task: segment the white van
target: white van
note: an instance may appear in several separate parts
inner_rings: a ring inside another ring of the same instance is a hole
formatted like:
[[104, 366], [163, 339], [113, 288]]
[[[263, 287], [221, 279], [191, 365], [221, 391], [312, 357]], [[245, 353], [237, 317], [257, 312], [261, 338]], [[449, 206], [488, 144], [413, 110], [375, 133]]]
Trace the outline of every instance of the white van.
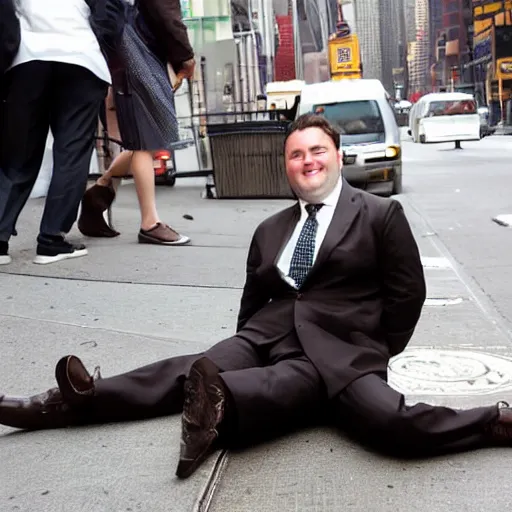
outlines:
[[411, 110], [409, 118], [409, 133], [412, 137], [413, 141], [425, 144], [432, 143], [455, 142], [456, 147], [460, 147], [460, 141], [481, 140], [481, 122], [474, 97], [470, 94], [454, 92], [452, 93], [433, 93], [425, 95], [416, 102]]
[[310, 112], [321, 113], [340, 131], [345, 164], [343, 173], [348, 182], [357, 187], [379, 195], [388, 195], [402, 193], [402, 168], [400, 134], [395, 115], [394, 103], [380, 81], [371, 79], [345, 79], [341, 80], [305, 85], [302, 90], [298, 115]]

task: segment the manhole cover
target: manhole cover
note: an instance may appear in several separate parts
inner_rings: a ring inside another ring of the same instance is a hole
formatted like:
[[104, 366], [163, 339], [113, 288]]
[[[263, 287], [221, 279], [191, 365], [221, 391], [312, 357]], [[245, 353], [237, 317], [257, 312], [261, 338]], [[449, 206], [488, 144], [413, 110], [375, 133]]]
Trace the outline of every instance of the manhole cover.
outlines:
[[388, 367], [390, 385], [404, 394], [421, 395], [477, 395], [488, 394], [507, 389], [512, 389], [512, 359], [481, 353], [468, 351], [421, 349], [411, 349], [397, 356], [391, 360]]

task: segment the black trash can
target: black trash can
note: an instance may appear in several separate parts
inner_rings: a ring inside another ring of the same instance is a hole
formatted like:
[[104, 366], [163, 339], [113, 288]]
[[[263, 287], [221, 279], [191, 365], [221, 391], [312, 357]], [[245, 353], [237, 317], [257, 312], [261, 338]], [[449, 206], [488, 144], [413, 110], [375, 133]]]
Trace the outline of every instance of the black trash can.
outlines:
[[213, 175], [217, 198], [295, 198], [287, 180], [284, 163], [283, 148], [285, 136], [289, 121], [244, 121], [221, 124], [208, 124], [207, 129], [211, 150], [213, 169]]

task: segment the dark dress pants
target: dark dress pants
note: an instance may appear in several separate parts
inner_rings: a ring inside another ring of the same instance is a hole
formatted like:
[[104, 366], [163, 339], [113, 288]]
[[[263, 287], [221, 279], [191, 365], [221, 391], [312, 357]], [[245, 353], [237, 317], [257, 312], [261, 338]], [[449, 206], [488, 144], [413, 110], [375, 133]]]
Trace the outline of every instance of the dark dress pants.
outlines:
[[100, 106], [106, 95], [108, 84], [83, 67], [59, 62], [33, 61], [13, 67], [3, 78], [2, 89], [3, 93], [0, 158], [0, 241], [8, 241], [15, 228], [16, 221], [25, 204], [36, 181], [43, 157], [49, 128], [54, 138], [53, 153], [53, 173], [48, 192], [40, 228], [40, 235], [58, 235], [69, 232], [76, 220], [80, 202], [86, 187], [97, 126]]
[[348, 386], [331, 402], [330, 409], [338, 426], [371, 448], [393, 455], [406, 457], [427, 456], [473, 449], [488, 445], [488, 439], [484, 432], [485, 426], [498, 416], [498, 406], [483, 407], [465, 410], [457, 410], [446, 407], [424, 404], [406, 405], [404, 396], [389, 386], [384, 375], [369, 374], [356, 380]]
[[235, 411], [235, 420], [230, 431], [228, 445], [243, 445], [264, 440], [291, 430], [311, 421], [325, 407], [326, 393], [321, 379], [313, 365], [306, 357], [293, 333], [272, 344], [256, 347], [242, 337], [234, 336], [215, 345], [204, 353], [175, 357], [157, 362], [124, 374], [97, 381], [93, 413], [97, 421], [103, 422], [141, 419], [173, 414], [181, 412], [184, 398], [183, 385], [193, 362], [202, 356], [209, 357], [221, 370], [221, 377], [228, 388]]

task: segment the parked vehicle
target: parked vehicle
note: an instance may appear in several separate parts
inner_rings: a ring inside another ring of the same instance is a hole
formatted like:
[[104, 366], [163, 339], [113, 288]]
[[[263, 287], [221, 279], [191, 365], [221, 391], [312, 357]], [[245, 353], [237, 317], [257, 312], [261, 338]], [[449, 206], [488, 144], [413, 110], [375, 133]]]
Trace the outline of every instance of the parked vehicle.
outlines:
[[448, 92], [446, 93], [434, 93], [423, 96], [412, 107], [409, 118], [409, 133], [412, 137], [414, 142], [425, 144], [432, 143], [455, 142], [456, 148], [460, 148], [461, 141], [468, 141], [481, 140], [481, 121], [473, 95], [457, 92]]
[[496, 130], [496, 126], [491, 126], [490, 121], [489, 112], [489, 108], [485, 106], [482, 106], [477, 109], [480, 119], [480, 134], [481, 138], [494, 134]]
[[394, 108], [394, 102], [385, 89], [380, 81], [371, 79], [346, 79], [338, 81], [332, 81], [305, 85], [302, 89], [298, 115], [310, 112], [322, 113], [341, 132], [342, 146], [344, 153], [344, 175], [348, 182], [357, 187], [379, 195], [398, 194], [402, 192], [402, 167], [400, 133]]

